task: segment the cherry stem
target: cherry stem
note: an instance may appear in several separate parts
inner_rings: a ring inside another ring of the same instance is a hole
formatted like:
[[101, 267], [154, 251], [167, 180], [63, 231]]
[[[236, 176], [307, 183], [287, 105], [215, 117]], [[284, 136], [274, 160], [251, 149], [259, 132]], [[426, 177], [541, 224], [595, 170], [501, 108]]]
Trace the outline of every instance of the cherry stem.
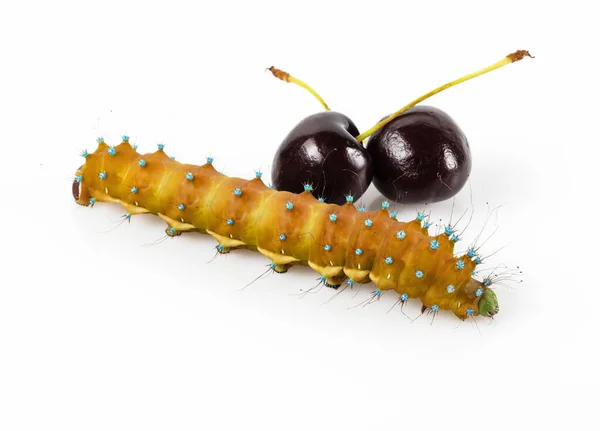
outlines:
[[330, 109], [318, 93], [308, 85], [302, 81], [292, 76], [288, 73], [271, 66], [268, 70], [277, 78], [286, 82], [293, 83], [305, 89], [311, 93], [321, 104], [325, 108], [328, 112]]
[[444, 90], [471, 79], [500, 68], [504, 66], [520, 60], [527, 56], [533, 58], [527, 50], [519, 50], [508, 55], [501, 60], [476, 72], [471, 73], [453, 81], [447, 83], [425, 94], [406, 105], [368, 130], [359, 135], [356, 140], [361, 143], [369, 136], [408, 110], [424, 100]]

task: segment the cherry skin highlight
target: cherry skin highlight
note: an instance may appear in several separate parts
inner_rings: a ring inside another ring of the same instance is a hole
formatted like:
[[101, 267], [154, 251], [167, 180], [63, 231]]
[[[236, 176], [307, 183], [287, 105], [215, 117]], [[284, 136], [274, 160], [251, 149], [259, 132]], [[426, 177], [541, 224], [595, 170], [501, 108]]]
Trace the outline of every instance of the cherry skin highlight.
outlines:
[[371, 135], [367, 142], [367, 150], [371, 156], [373, 167], [373, 184], [382, 195], [393, 201], [410, 204], [439, 202], [451, 198], [462, 189], [469, 177], [472, 165], [471, 151], [466, 136], [453, 119], [445, 112], [435, 107], [418, 105], [402, 114]]

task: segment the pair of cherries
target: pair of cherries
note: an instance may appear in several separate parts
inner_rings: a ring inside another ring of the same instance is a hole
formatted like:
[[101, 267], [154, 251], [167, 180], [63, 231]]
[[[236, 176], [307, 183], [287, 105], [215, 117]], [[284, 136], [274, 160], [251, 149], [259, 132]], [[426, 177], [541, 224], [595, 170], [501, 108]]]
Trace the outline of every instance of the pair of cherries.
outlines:
[[346, 196], [351, 194], [356, 200], [362, 196], [372, 182], [378, 191], [389, 200], [402, 203], [436, 202], [450, 198], [465, 185], [471, 170], [471, 152], [465, 135], [451, 117], [441, 110], [430, 106], [417, 106], [396, 118], [369, 137], [366, 146], [356, 140], [360, 134], [355, 124], [346, 116], [338, 112], [326, 111], [309, 116], [296, 125], [280, 145], [274, 157], [272, 168], [272, 182], [275, 189], [298, 193], [304, 190], [303, 184], [311, 184], [314, 194], [329, 203], [342, 204], [346, 202]]
[[418, 105], [422, 101], [448, 88], [527, 57], [532, 57], [527, 50], [519, 50], [485, 68], [452, 81], [429, 92], [382, 120], [369, 130], [361, 134], [352, 120], [343, 114], [330, 111], [320, 96], [305, 83], [274, 67], [269, 69], [277, 78], [300, 85], [314, 95], [327, 110], [310, 116], [296, 125], [279, 146], [273, 160], [271, 177], [274, 189], [297, 193], [303, 192], [305, 183], [311, 185], [314, 194], [329, 203], [342, 204], [346, 202], [346, 196], [351, 195], [355, 200], [361, 197], [372, 182], [377, 190], [390, 201], [409, 204], [438, 202], [451, 198], [461, 190], [468, 180], [472, 165], [471, 151], [466, 136], [453, 119], [445, 112], [435, 107]]

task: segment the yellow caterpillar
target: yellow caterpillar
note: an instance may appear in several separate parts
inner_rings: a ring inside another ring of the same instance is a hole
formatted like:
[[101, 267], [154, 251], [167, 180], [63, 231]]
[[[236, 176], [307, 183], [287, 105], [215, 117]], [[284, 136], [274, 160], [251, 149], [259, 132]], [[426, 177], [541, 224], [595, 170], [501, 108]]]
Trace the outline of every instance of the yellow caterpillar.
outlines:
[[86, 206], [101, 202], [118, 202], [125, 208], [126, 218], [145, 213], [158, 214], [167, 224], [166, 234], [172, 236], [191, 231], [207, 233], [216, 239], [218, 252], [225, 253], [241, 248], [256, 250], [270, 259], [273, 271], [284, 273], [293, 265], [308, 265], [321, 276], [326, 285], [336, 288], [345, 282], [349, 284], [374, 282], [376, 295], [395, 290], [401, 303], [418, 298], [423, 304], [423, 311], [449, 310], [462, 320], [477, 315], [492, 317], [498, 312], [498, 303], [489, 278], [479, 281], [472, 276], [481, 259], [472, 247], [463, 256], [454, 256], [454, 245], [458, 238], [449, 225], [441, 235], [430, 236], [422, 213], [409, 222], [400, 222], [388, 211], [389, 203], [383, 202], [381, 210], [368, 212], [355, 208], [350, 195], [344, 205], [329, 204], [315, 198], [309, 185], [299, 194], [274, 190], [263, 183], [260, 172], [251, 180], [226, 176], [216, 171], [210, 158], [201, 166], [180, 163], [167, 156], [161, 144], [155, 153], [140, 155], [125, 136], [118, 146], [108, 146], [101, 137], [94, 153], [84, 152], [85, 164], [76, 171], [72, 194], [78, 204]]

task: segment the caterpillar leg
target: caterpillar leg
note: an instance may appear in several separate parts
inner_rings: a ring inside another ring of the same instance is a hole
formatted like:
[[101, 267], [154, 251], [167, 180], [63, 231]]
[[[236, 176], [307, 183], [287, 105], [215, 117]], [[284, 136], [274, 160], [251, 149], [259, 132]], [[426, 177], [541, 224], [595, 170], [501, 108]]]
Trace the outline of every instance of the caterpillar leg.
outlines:
[[326, 287], [329, 287], [334, 289], [338, 289], [347, 278], [347, 276], [342, 272], [336, 276], [326, 278], [325, 283], [324, 283]]
[[342, 266], [324, 266], [318, 265], [308, 260], [308, 265], [319, 274], [327, 279], [325, 284], [329, 287], [338, 286], [347, 278], [345, 274]]
[[183, 223], [175, 220], [163, 214], [159, 213], [157, 215], [167, 223], [169, 227], [167, 231], [168, 236], [170, 231], [174, 234], [170, 236], [180, 235], [183, 232], [195, 230], [197, 229], [194, 225], [187, 223]]
[[291, 264], [287, 264], [281, 265], [282, 264], [277, 264], [273, 262], [270, 266], [273, 270], [273, 271], [281, 274], [282, 273], [286, 273], [292, 265]]
[[370, 276], [370, 270], [361, 270], [349, 268], [344, 268], [343, 270], [346, 276], [351, 279], [358, 283], [362, 284], [367, 283], [371, 281]]
[[165, 230], [166, 235], [171, 237], [175, 237], [180, 235], [183, 233], [172, 227], [167, 227]]
[[279, 265], [283, 266], [298, 262], [298, 259], [288, 255], [281, 255], [262, 248], [258, 246], [256, 250], [271, 260], [275, 265]]
[[235, 250], [244, 248], [243, 246], [233, 247], [228, 247], [222, 244], [217, 244], [215, 247], [217, 251], [218, 254], [227, 254]]
[[242, 247], [247, 245], [242, 241], [230, 238], [220, 235], [215, 232], [208, 230], [205, 231], [209, 234], [225, 249], [233, 250], [233, 249]]
[[120, 203], [128, 214], [134, 215], [141, 214], [149, 213], [150, 211], [145, 208], [138, 206], [128, 204], [124, 202], [120, 201]]

